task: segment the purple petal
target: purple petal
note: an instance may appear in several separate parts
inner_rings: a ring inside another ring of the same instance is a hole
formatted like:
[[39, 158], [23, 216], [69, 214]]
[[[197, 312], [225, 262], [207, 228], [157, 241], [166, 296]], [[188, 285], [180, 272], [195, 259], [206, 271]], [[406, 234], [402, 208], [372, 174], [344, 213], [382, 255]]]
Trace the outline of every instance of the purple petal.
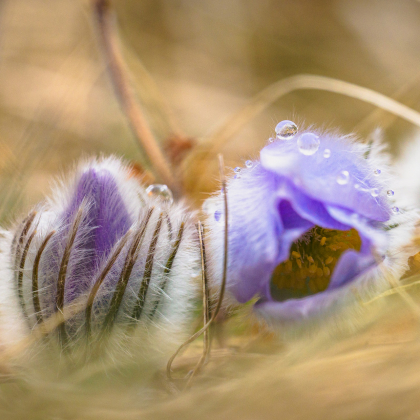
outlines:
[[[68, 240], [72, 224], [80, 207], [84, 208], [83, 218], [78, 230], [71, 252], [66, 277], [65, 302], [70, 302], [88, 290], [94, 277], [93, 275], [103, 261], [108, 255], [113, 246], [127, 231], [131, 227], [132, 222], [119, 191], [115, 180], [109, 170], [90, 168], [81, 175], [74, 188], [68, 207], [58, 219], [58, 226], [63, 227], [58, 230], [58, 234], [53, 238], [55, 257], [49, 259], [50, 265], [46, 270], [57, 277], [63, 253]], [[49, 282], [54, 286], [57, 279], [50, 278]]]
[[[300, 318], [313, 315], [329, 307], [336, 305], [344, 289], [377, 264], [372, 252], [387, 247], [387, 238], [382, 228], [383, 222], [389, 220], [391, 212], [384, 187], [375, 176], [371, 162], [364, 158], [365, 147], [354, 143], [351, 139], [321, 135], [319, 150], [309, 155], [300, 152], [297, 143], [298, 137], [284, 141], [276, 141], [261, 150], [261, 163], [257, 162], [241, 171], [240, 177], [230, 180], [228, 185], [229, 223], [229, 260], [227, 290], [240, 302], [245, 302], [257, 294], [262, 298], [257, 307], [260, 312], [268, 311], [269, 315], [279, 320]], [[275, 301], [271, 293], [271, 278], [276, 266], [288, 258], [292, 244], [314, 226], [344, 231], [356, 228], [362, 243], [360, 251], [348, 250], [342, 254], [332, 274], [329, 286], [325, 291], [305, 297], [289, 290], [276, 290], [274, 298], [282, 301]], [[214, 240], [211, 245], [219, 257], [225, 219], [215, 222], [213, 216], [209, 222]], [[345, 181], [338, 176], [345, 170]], [[329, 149], [329, 153], [324, 154], [324, 149]]]
[[328, 290], [335, 289], [342, 286], [356, 278], [364, 272], [377, 264], [375, 259], [371, 254], [365, 255], [353, 250], [346, 250], [341, 256], [335, 268], [328, 287]]
[[[385, 196], [373, 197], [370, 193], [371, 189], [380, 187], [369, 164], [355, 144], [348, 139], [344, 141], [337, 141], [337, 137], [322, 134], [320, 147], [317, 152], [309, 156], [300, 153], [295, 139], [288, 141], [277, 141], [263, 148], [260, 153], [262, 166], [276, 174], [289, 180], [307, 196], [326, 204], [338, 205], [365, 215], [369, 219], [380, 221], [387, 221], [390, 216], [390, 210]], [[341, 185], [336, 181], [342, 172], [346, 170], [349, 174], [349, 180], [345, 185]], [[326, 148], [331, 151], [330, 157], [325, 159], [322, 152]], [[355, 189], [356, 184], [360, 185], [363, 189]]]

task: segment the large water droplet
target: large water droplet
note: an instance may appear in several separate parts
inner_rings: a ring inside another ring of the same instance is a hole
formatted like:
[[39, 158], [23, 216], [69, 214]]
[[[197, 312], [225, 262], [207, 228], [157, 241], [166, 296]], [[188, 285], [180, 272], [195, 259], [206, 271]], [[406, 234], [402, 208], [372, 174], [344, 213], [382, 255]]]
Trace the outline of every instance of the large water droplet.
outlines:
[[247, 168], [251, 168], [253, 166], [253, 162], [251, 160], [247, 160], [245, 163], [245, 165]]
[[390, 197], [394, 196], [394, 191], [392, 190], [388, 190], [387, 192], [387, 196]]
[[379, 176], [381, 174], [381, 170], [379, 169], [375, 169], [374, 171], [374, 175]]
[[336, 181], [339, 185], [344, 185], [348, 183], [349, 177], [349, 172], [345, 170], [344, 170], [337, 176]]
[[372, 197], [377, 197], [379, 194], [379, 190], [376, 188], [372, 188], [370, 191]]
[[329, 149], [325, 149], [323, 153], [323, 157], [327, 159], [331, 156], [331, 150]]
[[169, 204], [172, 204], [173, 200], [173, 196], [171, 190], [166, 186], [168, 185], [160, 184], [152, 184], [146, 188], [146, 193], [147, 193], [149, 197], [157, 198]]
[[294, 137], [298, 131], [298, 129], [297, 125], [293, 122], [288, 120], [285, 120], [278, 123], [275, 129], [276, 135], [278, 139], [284, 140], [288, 140]]
[[308, 156], [312, 155], [318, 151], [320, 143], [319, 137], [312, 133], [305, 133], [301, 135], [300, 135], [297, 141], [298, 146], [300, 153], [301, 153]]

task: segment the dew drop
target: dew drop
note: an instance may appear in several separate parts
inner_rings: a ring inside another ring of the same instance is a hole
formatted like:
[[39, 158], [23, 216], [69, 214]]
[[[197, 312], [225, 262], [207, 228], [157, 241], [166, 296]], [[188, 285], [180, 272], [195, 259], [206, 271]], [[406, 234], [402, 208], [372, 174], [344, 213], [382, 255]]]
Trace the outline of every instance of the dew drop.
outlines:
[[375, 169], [374, 171], [374, 175], [379, 176], [381, 174], [381, 170], [379, 169]]
[[399, 210], [400, 211], [398, 207], [392, 207], [392, 209], [391, 209], [393, 213], [397, 214], [398, 212], [399, 214]]
[[221, 212], [220, 210], [216, 210], [214, 214], [214, 217], [217, 222], [220, 220], [221, 216]]
[[157, 198], [161, 200], [170, 204], [172, 204], [173, 200], [173, 195], [171, 191], [167, 186], [168, 185], [160, 184], [152, 184], [146, 188], [146, 192], [149, 197]]
[[349, 172], [345, 170], [344, 170], [337, 176], [336, 180], [339, 185], [344, 185], [348, 183], [349, 177]]
[[288, 120], [285, 120], [278, 123], [275, 129], [276, 135], [278, 139], [284, 140], [288, 140], [292, 138], [297, 134], [298, 130], [298, 129], [297, 125], [293, 122]]
[[390, 197], [394, 196], [394, 191], [392, 190], [388, 190], [387, 192], [387, 196]]
[[253, 164], [254, 163], [250, 160], [248, 160], [245, 162], [245, 166], [248, 168], [252, 168]]
[[269, 143], [273, 143], [275, 139], [276, 138], [270, 137], [268, 140]]
[[357, 190], [361, 190], [362, 186], [361, 188], [361, 185], [356, 183], [354, 186], [355, 189]]
[[371, 196], [373, 197], [377, 197], [379, 194], [379, 190], [376, 188], [372, 188], [370, 191]]
[[217, 199], [213, 198], [209, 198], [203, 203], [202, 210], [205, 213], [209, 215], [214, 213], [219, 204]]
[[308, 156], [312, 155], [318, 151], [320, 143], [319, 137], [312, 133], [304, 133], [298, 138], [297, 142], [300, 153], [301, 153]]
[[197, 279], [201, 274], [201, 269], [200, 267], [196, 267], [192, 270], [191, 274], [191, 278], [193, 279]]
[[241, 168], [239, 167], [235, 167], [234, 169], [234, 173], [239, 174], [241, 172]]
[[329, 149], [325, 149], [323, 153], [323, 157], [327, 159], [331, 156], [331, 150]]

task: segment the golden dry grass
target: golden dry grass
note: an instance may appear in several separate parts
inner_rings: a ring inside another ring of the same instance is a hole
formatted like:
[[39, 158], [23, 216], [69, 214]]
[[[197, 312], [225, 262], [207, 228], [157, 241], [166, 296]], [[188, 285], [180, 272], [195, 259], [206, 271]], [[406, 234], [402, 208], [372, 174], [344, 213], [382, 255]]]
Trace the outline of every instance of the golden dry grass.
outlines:
[[[309, 73], [340, 79], [373, 89], [420, 111], [418, 35], [420, 24], [420, 3], [413, 1], [273, 1], [180, 2], [123, 0], [114, 2], [124, 54], [132, 81], [154, 131], [161, 142], [175, 130], [200, 140], [214, 133], [228, 117], [269, 84], [294, 74]], [[143, 379], [149, 373], [133, 366], [114, 372], [93, 368], [58, 376], [38, 362], [21, 367], [6, 361], [1, 364], [0, 417], [6, 419], [231, 419], [420, 419], [419, 320], [399, 294], [380, 298], [382, 305], [368, 304], [366, 327], [352, 334], [332, 337], [325, 333], [302, 335], [292, 341], [264, 334], [249, 316], [233, 317], [222, 329], [220, 341], [216, 340], [211, 361], [189, 391], [174, 396], [167, 393], [159, 375], [148, 386]], [[52, 177], [84, 154], [115, 153], [144, 164], [113, 93], [97, 44], [88, 0], [4, 0], [0, 5], [0, 171], [1, 221], [7, 225], [16, 215], [42, 198]], [[254, 120], [222, 147], [227, 164], [233, 167], [245, 157], [256, 155], [279, 120], [291, 117], [326, 127], [338, 126], [343, 132], [355, 131], [363, 137], [377, 125], [383, 126], [391, 150], [396, 157], [402, 145], [414, 140], [415, 130], [411, 124], [356, 100], [326, 92], [298, 91], [285, 95]], [[208, 172], [198, 190], [190, 193], [190, 199], [198, 204], [216, 184], [217, 161], [210, 156], [205, 162]], [[194, 365], [201, 348], [197, 342], [175, 363], [180, 375]], [[416, 304], [420, 305], [417, 285], [407, 289]], [[182, 173], [186, 181], [195, 179], [195, 172]], [[200, 158], [212, 147], [204, 147]]]

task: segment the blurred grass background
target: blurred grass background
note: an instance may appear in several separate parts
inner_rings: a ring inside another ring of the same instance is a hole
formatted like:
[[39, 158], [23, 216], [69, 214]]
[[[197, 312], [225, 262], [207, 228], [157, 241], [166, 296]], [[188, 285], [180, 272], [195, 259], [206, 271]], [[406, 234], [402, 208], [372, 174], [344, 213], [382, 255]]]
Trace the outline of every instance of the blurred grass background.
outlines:
[[[143, 76], [145, 67], [173, 111], [173, 116], [184, 133], [199, 140], [213, 131], [231, 114], [267, 85], [285, 77], [301, 73], [324, 75], [368, 87], [395, 98], [420, 112], [420, 2], [412, 0], [284, 0], [241, 0], [209, 1], [121, 0], [113, 2], [122, 46], [132, 80], [158, 138], [162, 141], [171, 133], [159, 110], [147, 102], [148, 83]], [[15, 212], [36, 202], [47, 192], [51, 174], [58, 174], [83, 154], [116, 153], [134, 161], [144, 162], [112, 91], [98, 45], [89, 0], [2, 0], [0, 4], [0, 158], [2, 208], [1, 221], [9, 220]], [[256, 155], [279, 121], [287, 118], [327, 127], [339, 127], [344, 133], [354, 131], [364, 137], [378, 125], [383, 126], [392, 151], [397, 155], [404, 142], [414, 138], [416, 130], [411, 125], [358, 100], [320, 91], [297, 91], [282, 98], [265, 113], [248, 124], [223, 150], [228, 165], [234, 166], [245, 158]]]
[[[191, 1], [183, 0], [121, 0], [113, 2], [122, 47], [134, 86], [159, 140], [163, 142], [171, 133], [162, 111], [151, 99], [153, 87], [144, 75], [146, 68], [173, 112], [173, 117], [184, 133], [201, 141], [258, 92], [274, 81], [300, 73], [316, 74], [340, 79], [376, 90], [420, 111], [420, 2], [412, 0], [258, 0]], [[397, 296], [390, 296], [379, 313], [378, 320], [357, 335], [336, 340], [307, 338], [287, 345], [282, 354], [271, 348], [267, 356], [260, 350], [215, 362], [194, 391], [140, 413], [135, 405], [143, 391], [134, 384], [129, 394], [131, 406], [124, 406], [125, 388], [111, 390], [94, 399], [77, 388], [73, 396], [53, 383], [23, 381], [25, 386], [3, 385], [0, 412], [8, 418], [107, 418], [111, 419], [128, 418], [221, 418], [272, 418], [418, 419], [418, 319]], [[145, 163], [112, 90], [98, 45], [89, 0], [0, 0], [0, 221], [5, 225], [23, 210], [40, 200], [48, 190], [51, 177], [67, 169], [81, 156], [102, 153], [115, 153], [133, 161]], [[299, 91], [287, 95], [250, 123], [223, 150], [227, 165], [236, 166], [245, 158], [256, 156], [279, 120], [290, 119], [367, 136], [377, 126], [381, 126], [392, 153], [397, 157], [406, 142], [418, 141], [417, 129], [411, 125], [358, 100], [320, 91]], [[214, 185], [209, 178], [208, 191]]]

